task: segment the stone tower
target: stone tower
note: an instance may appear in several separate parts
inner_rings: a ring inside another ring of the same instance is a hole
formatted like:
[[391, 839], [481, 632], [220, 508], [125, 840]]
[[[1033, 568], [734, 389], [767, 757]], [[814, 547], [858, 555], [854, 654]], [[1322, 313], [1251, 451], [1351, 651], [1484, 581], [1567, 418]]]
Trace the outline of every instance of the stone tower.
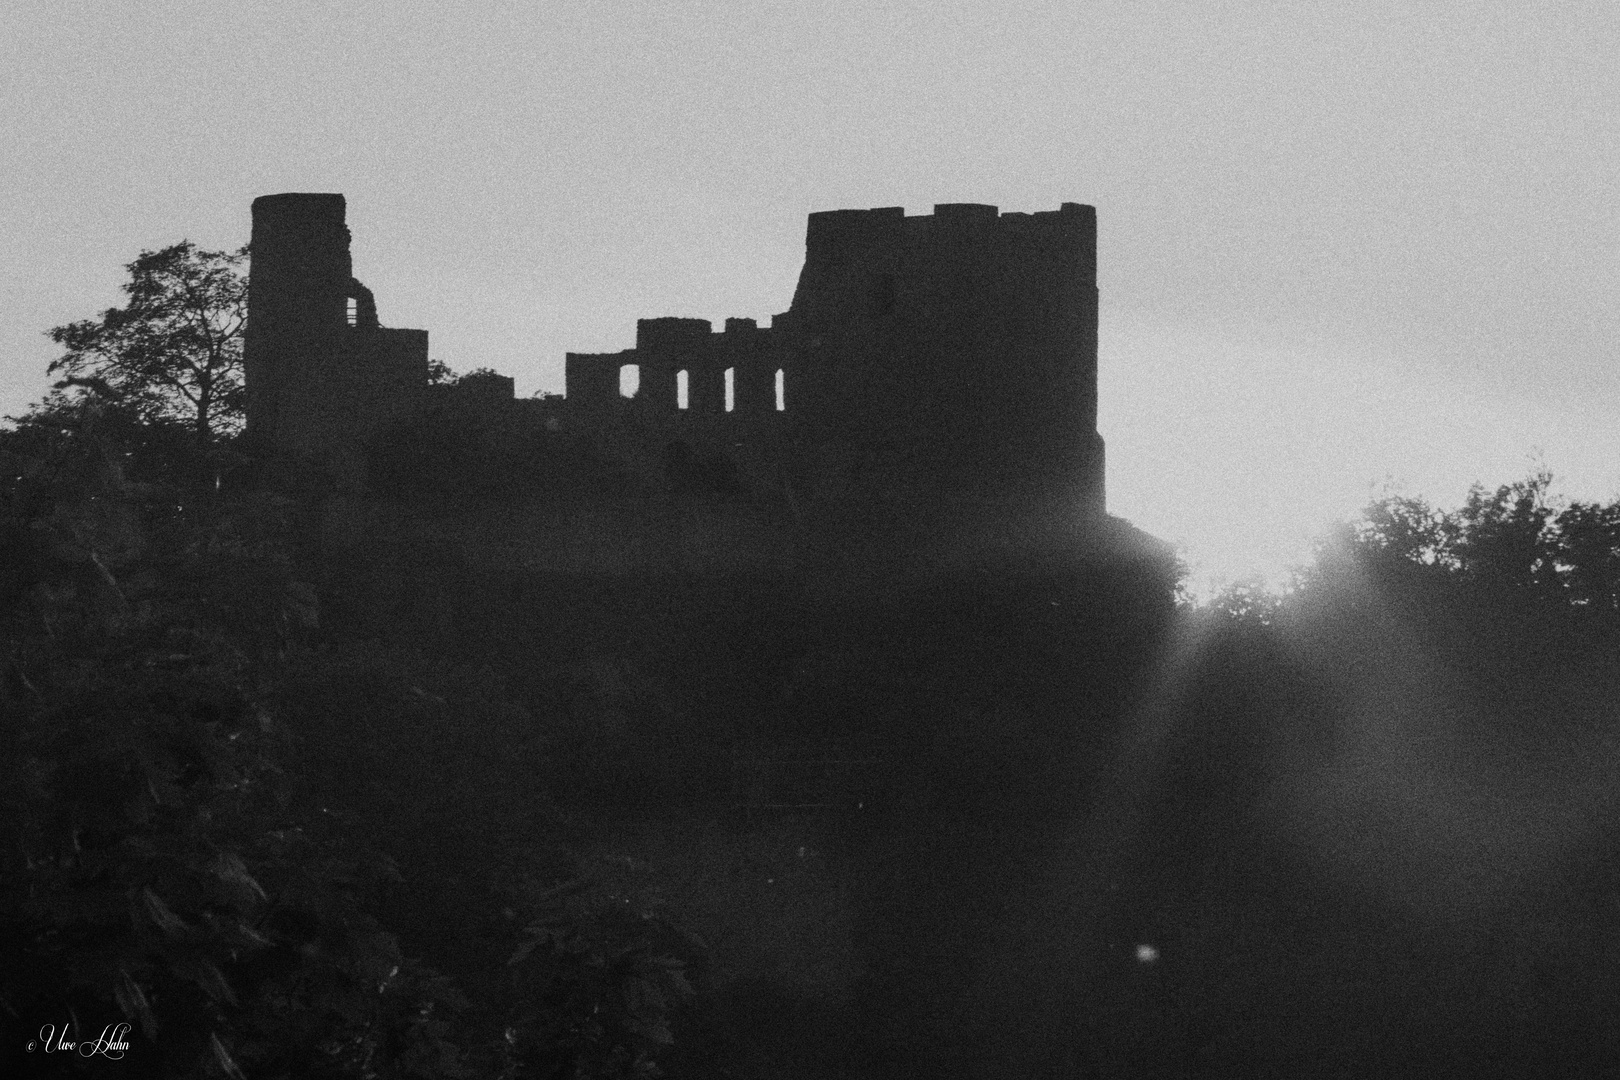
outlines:
[[796, 379], [800, 399], [845, 441], [912, 459], [912, 475], [949, 495], [1017, 508], [1060, 507], [1101, 514], [1104, 507], [1104, 446], [1097, 432], [1097, 345], [1096, 222], [1094, 208], [1067, 202], [1058, 211], [1000, 214], [994, 205], [938, 204], [930, 216], [906, 217], [900, 208], [825, 212], [810, 215], [805, 262], [790, 311], [774, 320], [805, 343]]
[[253, 201], [247, 331], [244, 346], [248, 438], [276, 457], [306, 458], [357, 476], [361, 446], [383, 423], [408, 416], [417, 408], [428, 375], [427, 331], [381, 328], [371, 292], [353, 277], [343, 195], [290, 193], [262, 196]]

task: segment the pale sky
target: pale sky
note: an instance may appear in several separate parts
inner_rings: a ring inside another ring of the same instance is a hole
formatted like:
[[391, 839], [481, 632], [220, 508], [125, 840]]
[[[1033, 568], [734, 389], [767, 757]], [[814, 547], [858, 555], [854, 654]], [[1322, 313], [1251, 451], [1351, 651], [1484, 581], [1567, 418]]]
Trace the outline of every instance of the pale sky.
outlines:
[[0, 26], [0, 413], [16, 413], [44, 392], [52, 348], [41, 331], [116, 303], [124, 262], [182, 238], [218, 248], [246, 242], [252, 198], [280, 191], [338, 191], [348, 197], [357, 276], [375, 291], [384, 324], [430, 329], [433, 355], [458, 369], [487, 365], [516, 376], [520, 393], [561, 389], [563, 353], [629, 347], [638, 316], [768, 317], [787, 308], [802, 258], [805, 214], [824, 209], [971, 201], [1030, 212], [1077, 200], [1099, 208], [1102, 320], [1101, 423], [1109, 448], [1109, 509], [1174, 542], [1210, 571], [1235, 576], [1295, 559], [1325, 520], [1354, 511], [1384, 477], [1451, 504], [1474, 478], [1494, 485], [1525, 475], [1536, 452], [1572, 497], [1609, 498], [1620, 492], [1620, 5], [1604, 2], [1427, 4], [881, 2], [541, 3], [84, 3], [5, 0]]

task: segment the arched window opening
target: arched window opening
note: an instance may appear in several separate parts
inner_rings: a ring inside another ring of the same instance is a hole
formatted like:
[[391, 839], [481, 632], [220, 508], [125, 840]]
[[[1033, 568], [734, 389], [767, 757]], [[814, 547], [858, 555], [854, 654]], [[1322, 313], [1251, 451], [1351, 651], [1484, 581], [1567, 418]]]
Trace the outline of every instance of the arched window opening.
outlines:
[[689, 373], [685, 370], [679, 370], [676, 375], [677, 407], [681, 410], [686, 410], [689, 405]]
[[775, 409], [780, 412], [785, 410], [785, 374], [782, 369], [778, 369], [775, 374], [774, 384], [775, 388]]
[[640, 381], [638, 365], [623, 365], [619, 370], [619, 390], [622, 398], [634, 398], [639, 391]]
[[729, 412], [734, 411], [735, 403], [735, 368], [727, 368], [724, 372], [724, 411]]

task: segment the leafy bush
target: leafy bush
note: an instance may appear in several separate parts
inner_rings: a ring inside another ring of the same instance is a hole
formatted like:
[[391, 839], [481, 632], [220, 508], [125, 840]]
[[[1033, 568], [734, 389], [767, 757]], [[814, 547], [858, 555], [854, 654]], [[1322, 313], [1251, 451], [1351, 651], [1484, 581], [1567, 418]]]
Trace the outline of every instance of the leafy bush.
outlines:
[[[43, 1023], [65, 1007], [84, 1027], [117, 1014], [130, 1020], [168, 1070], [312, 1076], [352, 1074], [385, 1049], [452, 1066], [459, 1054], [429, 1023], [425, 1009], [458, 1000], [440, 980], [403, 962], [396, 941], [365, 912], [366, 895], [389, 871], [388, 865], [305, 828], [287, 814], [277, 764], [286, 732], [253, 702], [244, 657], [223, 641], [146, 626], [87, 647], [83, 630], [71, 650], [34, 642], [13, 651], [5, 709], [5, 848], [0, 897], [0, 997], [14, 1015]], [[71, 600], [52, 603], [58, 626], [69, 622]]]
[[588, 879], [578, 878], [535, 894], [528, 905], [533, 914], [523, 939], [509, 959], [514, 997], [506, 1033], [505, 1075], [622, 1078], [658, 1076], [657, 1056], [674, 1042], [672, 1023], [679, 1010], [697, 996], [687, 972], [703, 950], [702, 943], [649, 913], [636, 910], [626, 901], [591, 893]]
[[[552, 976], [535, 974], [546, 955], [533, 936], [522, 976], [475, 1002], [445, 976], [406, 955], [381, 918], [401, 873], [378, 841], [408, 825], [412, 808], [464, 818], [464, 830], [419, 812], [416, 832], [453, 839], [473, 858], [489, 849], [459, 841], [497, 820], [513, 835], [547, 835], [553, 819], [544, 802], [544, 745], [531, 718], [486, 671], [451, 669], [430, 682], [420, 660], [354, 641], [322, 641], [320, 597], [296, 574], [298, 505], [282, 497], [218, 494], [189, 475], [130, 483], [116, 432], [103, 423], [73, 433], [43, 427], [0, 433], [10, 483], [0, 492], [0, 537], [19, 555], [0, 610], [0, 841], [0, 1010], [27, 1029], [70, 1020], [81, 1038], [123, 1018], [132, 1024], [130, 1057], [160, 1075], [393, 1076], [533, 1075], [524, 1061], [574, 1060], [576, 1075], [647, 1075], [667, 1029], [664, 1006], [681, 998], [680, 970], [641, 928], [573, 911], [547, 924]], [[495, 861], [481, 867], [493, 893], [519, 877], [517, 869]], [[572, 868], [566, 850], [527, 869], [556, 878]], [[513, 932], [503, 928], [495, 972], [514, 947]], [[83, 1071], [119, 1067], [100, 1059], [67, 1058]], [[353, 791], [352, 778], [371, 765], [372, 787]], [[430, 879], [445, 869], [422, 859], [411, 869]]]
[[368, 895], [389, 867], [333, 837], [313, 833], [289, 812], [282, 772], [288, 731], [263, 705], [255, 687], [256, 655], [281, 648], [314, 620], [313, 595], [294, 580], [278, 538], [257, 519], [263, 505], [207, 510], [178, 503], [175, 492], [125, 483], [103, 432], [87, 445], [100, 467], [70, 446], [46, 446], [59, 460], [32, 456], [7, 495], [12, 538], [32, 550], [30, 575], [4, 612], [6, 678], [0, 688], [5, 777], [0, 805], [0, 1001], [11, 1016], [37, 1028], [67, 1012], [81, 1030], [120, 1016], [133, 1024], [144, 1055], [168, 1072], [319, 1076], [357, 1074], [379, 1055], [408, 1056], [420, 1075], [453, 1075], [460, 1054], [430, 1017], [434, 1008], [458, 1004], [448, 984], [404, 960], [394, 939], [365, 911]]

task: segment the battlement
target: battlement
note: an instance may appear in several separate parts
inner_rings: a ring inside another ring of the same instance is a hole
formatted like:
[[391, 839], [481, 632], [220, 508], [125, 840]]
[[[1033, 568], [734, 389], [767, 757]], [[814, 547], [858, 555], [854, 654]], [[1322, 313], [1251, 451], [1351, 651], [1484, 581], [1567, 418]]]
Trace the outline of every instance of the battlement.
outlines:
[[649, 356], [671, 355], [685, 351], [704, 342], [712, 333], [712, 325], [708, 320], [695, 318], [664, 317], [637, 320], [636, 350]]
[[935, 204], [933, 216], [941, 228], [958, 227], [983, 227], [992, 224], [998, 220], [999, 212], [996, 206], [985, 204], [962, 203], [958, 204]]
[[1008, 234], [1029, 234], [1032, 229], [1045, 232], [1095, 235], [1095, 207], [1066, 201], [1056, 211], [1002, 212], [995, 205], [970, 203], [936, 204], [929, 215], [906, 215], [903, 207], [820, 211], [810, 213], [806, 247], [812, 250], [824, 244], [849, 244], [858, 245], [905, 240], [913, 241], [998, 228]]

